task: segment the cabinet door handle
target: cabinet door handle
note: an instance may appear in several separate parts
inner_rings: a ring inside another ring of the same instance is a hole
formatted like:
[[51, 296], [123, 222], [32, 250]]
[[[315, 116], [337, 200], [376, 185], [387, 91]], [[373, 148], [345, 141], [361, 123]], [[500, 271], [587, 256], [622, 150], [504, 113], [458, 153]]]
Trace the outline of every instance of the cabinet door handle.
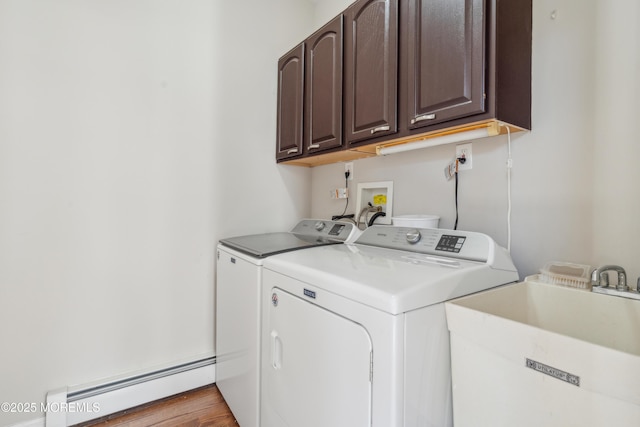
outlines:
[[427, 114], [415, 117], [415, 118], [411, 120], [411, 124], [414, 124], [418, 122], [428, 120], [432, 120], [436, 118], [436, 115], [433, 113], [429, 114]]
[[385, 126], [380, 126], [375, 128], [371, 130], [371, 134], [374, 134], [378, 132], [387, 131], [391, 128], [390, 127], [389, 125], [383, 125]]
[[312, 144], [308, 146], [308, 149], [313, 149], [320, 148], [320, 144]]
[[288, 149], [287, 154], [293, 154], [298, 152], [298, 149], [296, 148], [294, 148], [289, 150]]

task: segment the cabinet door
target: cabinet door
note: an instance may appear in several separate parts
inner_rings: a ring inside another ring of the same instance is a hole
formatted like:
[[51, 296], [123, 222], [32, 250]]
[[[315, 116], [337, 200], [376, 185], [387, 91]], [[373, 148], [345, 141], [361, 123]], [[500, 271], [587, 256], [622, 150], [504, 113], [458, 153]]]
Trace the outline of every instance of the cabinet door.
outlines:
[[342, 92], [343, 46], [342, 35], [343, 19], [341, 14], [306, 40], [307, 49], [305, 59], [306, 72], [305, 77], [305, 140], [306, 149], [309, 154], [319, 151], [342, 146]]
[[277, 135], [276, 160], [284, 159], [301, 155], [303, 151], [303, 122], [304, 78], [304, 42], [279, 59], [278, 65]]
[[348, 9], [345, 15], [345, 61], [344, 65], [345, 99], [344, 129], [346, 142], [350, 144], [380, 136], [395, 133], [397, 129], [397, 72], [398, 4], [397, 0], [359, 0]]
[[484, 0], [409, 0], [409, 14], [405, 17], [408, 34], [407, 76], [408, 80], [408, 127], [412, 129], [484, 112]]

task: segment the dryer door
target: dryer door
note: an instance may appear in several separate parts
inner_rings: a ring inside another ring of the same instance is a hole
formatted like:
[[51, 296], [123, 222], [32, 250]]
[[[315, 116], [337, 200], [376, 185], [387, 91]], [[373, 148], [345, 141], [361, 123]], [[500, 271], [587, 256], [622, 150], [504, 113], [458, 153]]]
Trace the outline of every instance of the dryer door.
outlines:
[[372, 354], [371, 340], [366, 330], [360, 325], [278, 288], [272, 288], [268, 295], [271, 299], [264, 339], [269, 339], [268, 354], [263, 354], [263, 390], [262, 427], [317, 427], [338, 426], [363, 427], [371, 425], [371, 377], [370, 370]]

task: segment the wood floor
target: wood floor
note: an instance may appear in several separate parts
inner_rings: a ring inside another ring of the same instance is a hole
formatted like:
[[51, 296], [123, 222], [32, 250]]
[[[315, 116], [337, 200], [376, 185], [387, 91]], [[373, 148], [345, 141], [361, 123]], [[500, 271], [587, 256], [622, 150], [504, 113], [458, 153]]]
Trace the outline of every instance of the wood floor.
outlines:
[[144, 405], [99, 419], [76, 425], [75, 427], [112, 427], [116, 426], [123, 427], [145, 427], [149, 426], [168, 427], [182, 426], [195, 427], [205, 426], [210, 427], [239, 427], [229, 408], [215, 385], [210, 385]]

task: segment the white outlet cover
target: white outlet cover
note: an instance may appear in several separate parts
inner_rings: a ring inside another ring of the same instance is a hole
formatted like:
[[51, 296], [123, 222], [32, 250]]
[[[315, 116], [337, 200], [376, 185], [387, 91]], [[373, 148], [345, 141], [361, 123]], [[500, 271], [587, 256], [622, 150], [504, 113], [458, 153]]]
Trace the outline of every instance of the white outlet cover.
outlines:
[[472, 144], [470, 141], [469, 143], [461, 144], [456, 145], [456, 158], [460, 158], [464, 152], [466, 160], [465, 163], [458, 163], [458, 171], [468, 170], [472, 169], [473, 164], [472, 163]]

